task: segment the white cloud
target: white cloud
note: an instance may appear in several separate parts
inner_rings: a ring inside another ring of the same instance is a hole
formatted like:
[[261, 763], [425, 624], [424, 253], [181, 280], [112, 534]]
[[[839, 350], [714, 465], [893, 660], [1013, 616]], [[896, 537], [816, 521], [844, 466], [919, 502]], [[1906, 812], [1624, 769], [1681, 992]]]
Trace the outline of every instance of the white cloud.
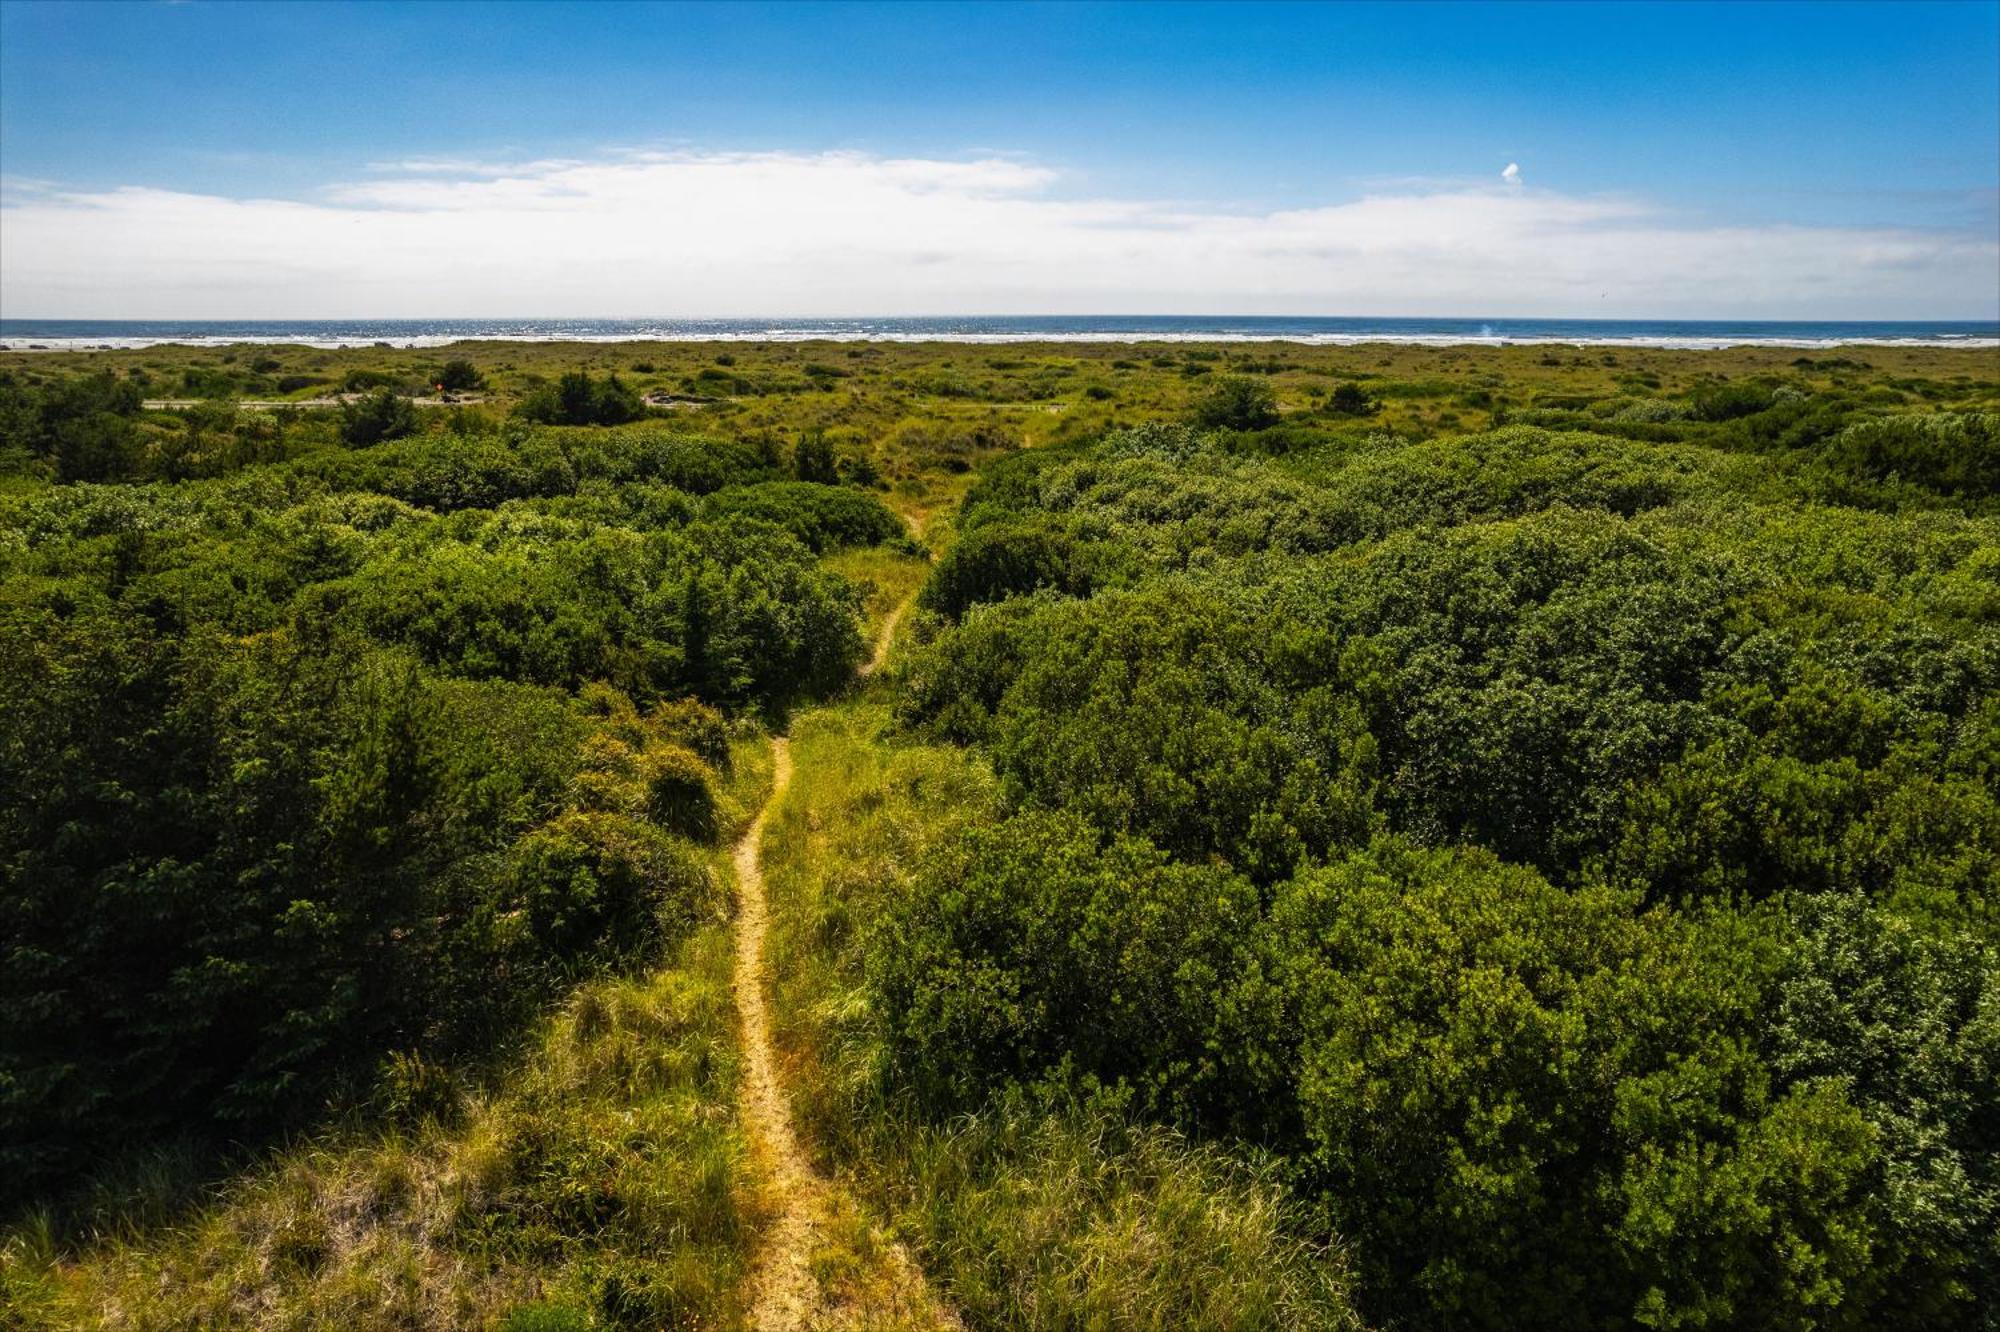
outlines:
[[673, 316], [1113, 312], [1811, 317], [1993, 317], [2000, 248], [1989, 235], [1888, 228], [1687, 225], [1636, 199], [1570, 196], [1522, 187], [1511, 163], [1503, 186], [1400, 187], [1325, 206], [1248, 214], [1142, 199], [1073, 197], [1055, 192], [1058, 173], [1017, 159], [898, 159], [855, 154], [634, 152], [594, 159], [501, 163], [432, 159], [393, 164], [372, 179], [329, 186], [315, 202], [225, 197], [133, 187], [91, 193], [17, 189], [0, 209], [0, 310], [17, 317]]
[[1521, 184], [1521, 175], [1518, 163], [1510, 162], [1500, 174], [1503, 181], [1510, 186], [1517, 186]]

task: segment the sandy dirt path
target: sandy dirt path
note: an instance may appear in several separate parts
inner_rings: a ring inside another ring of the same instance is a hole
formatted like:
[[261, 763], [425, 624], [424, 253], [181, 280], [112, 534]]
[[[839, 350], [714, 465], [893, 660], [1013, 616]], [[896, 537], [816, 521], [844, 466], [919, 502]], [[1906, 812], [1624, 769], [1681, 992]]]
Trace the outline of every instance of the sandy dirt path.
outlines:
[[895, 632], [906, 613], [914, 604], [917, 594], [913, 592], [895, 606], [887, 615], [882, 624], [874, 650], [869, 660], [858, 668], [858, 675], [863, 678], [872, 676], [886, 665]]
[[[765, 949], [770, 917], [761, 864], [762, 839], [769, 819], [784, 798], [793, 774], [788, 738], [780, 736], [773, 739], [773, 785], [769, 797], [735, 848], [733, 861], [737, 888], [736, 954], [733, 983], [741, 1028], [746, 1070], [741, 1091], [744, 1125], [776, 1218], [752, 1270], [748, 1292], [749, 1326], [757, 1332], [794, 1332], [801, 1329], [867, 1328], [879, 1332], [963, 1332], [962, 1323], [930, 1288], [920, 1268], [901, 1244], [892, 1241], [872, 1249], [869, 1277], [838, 1296], [825, 1290], [814, 1271], [814, 1256], [825, 1246], [829, 1223], [840, 1217], [850, 1224], [860, 1209], [839, 1182], [820, 1175], [797, 1139], [772, 1042]], [[869, 660], [856, 673], [864, 679], [884, 667], [898, 626], [917, 597], [914, 590], [883, 619]], [[920, 540], [925, 526], [923, 515], [906, 515]]]
[[[738, 899], [734, 989], [741, 1025], [746, 1068], [742, 1089], [744, 1123], [776, 1217], [752, 1272], [748, 1294], [749, 1326], [759, 1332], [851, 1327], [958, 1330], [961, 1325], [930, 1289], [921, 1271], [900, 1244], [888, 1243], [875, 1254], [880, 1269], [865, 1285], [866, 1295], [837, 1298], [823, 1290], [812, 1267], [836, 1208], [852, 1216], [857, 1206], [837, 1182], [820, 1176], [796, 1139], [772, 1044], [764, 950], [770, 915], [761, 870], [761, 844], [768, 818], [786, 792], [793, 771], [787, 739], [773, 740], [774, 765], [772, 794], [736, 847], [734, 861]], [[886, 645], [893, 618], [881, 637]]]
[[768, 801], [745, 832], [733, 855], [738, 899], [734, 991], [741, 1022], [745, 1064], [742, 1092], [745, 1124], [761, 1169], [780, 1212], [753, 1275], [750, 1296], [751, 1326], [757, 1330], [807, 1327], [819, 1304], [817, 1283], [809, 1266], [824, 1186], [797, 1144], [775, 1065], [765, 993], [763, 949], [769, 919], [761, 872], [760, 847], [767, 819], [790, 785], [791, 767], [788, 740], [779, 736], [773, 740], [773, 787]]
[[[217, 405], [252, 411], [299, 410], [323, 410], [342, 407], [366, 397], [358, 392], [339, 395], [305, 399], [265, 400], [197, 399], [151, 399], [142, 401], [141, 406], [144, 410], [186, 410], [205, 405]], [[419, 397], [408, 399], [414, 406], [467, 406], [486, 402], [483, 396], [437, 397]]]
[[[895, 635], [901, 621], [917, 599], [919, 589], [913, 591], [889, 611], [879, 629], [874, 649], [869, 660], [858, 668], [857, 674], [864, 679], [880, 671], [886, 664]], [[921, 542], [928, 522], [923, 513], [903, 513], [903, 517], [910, 527], [913, 537]]]

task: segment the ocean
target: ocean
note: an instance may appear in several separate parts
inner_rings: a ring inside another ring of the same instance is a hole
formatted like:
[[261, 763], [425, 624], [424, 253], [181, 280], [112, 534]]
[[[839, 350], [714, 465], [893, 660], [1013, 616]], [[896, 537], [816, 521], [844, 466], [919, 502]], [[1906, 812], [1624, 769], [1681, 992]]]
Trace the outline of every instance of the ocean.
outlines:
[[1564, 344], [1702, 349], [1756, 345], [1822, 349], [1850, 345], [2000, 347], [2000, 321], [1745, 321], [1237, 316], [1100, 316], [1041, 316], [742, 319], [583, 319], [577, 318], [317, 320], [56, 320], [0, 319], [0, 350], [118, 349], [171, 343], [202, 346], [247, 342], [339, 347], [386, 343], [399, 347], [432, 347], [465, 340], [550, 341], [710, 340], [722, 342], [885, 341], [1013, 342], [1284, 341], [1312, 344], [1396, 343], [1432, 345]]

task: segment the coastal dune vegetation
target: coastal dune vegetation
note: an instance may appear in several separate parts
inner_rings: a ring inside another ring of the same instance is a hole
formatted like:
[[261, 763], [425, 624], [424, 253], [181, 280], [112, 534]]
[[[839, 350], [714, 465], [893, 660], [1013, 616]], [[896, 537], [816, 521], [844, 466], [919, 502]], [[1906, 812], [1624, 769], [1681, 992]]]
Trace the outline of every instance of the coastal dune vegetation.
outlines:
[[[0, 1317], [25, 1326], [627, 1328], [770, 1325], [752, 1296], [782, 1227], [743, 1087], [728, 851], [764, 807], [765, 989], [784, 1091], [802, 1148], [837, 1197], [803, 1262], [820, 1294], [805, 1323], [867, 1326], [905, 1251], [962, 1327], [1991, 1328], [2000, 1264], [2000, 358], [1987, 350], [1074, 344], [465, 344], [443, 349], [265, 347], [0, 354]], [[789, 737], [790, 784], [772, 795], [772, 736]]]

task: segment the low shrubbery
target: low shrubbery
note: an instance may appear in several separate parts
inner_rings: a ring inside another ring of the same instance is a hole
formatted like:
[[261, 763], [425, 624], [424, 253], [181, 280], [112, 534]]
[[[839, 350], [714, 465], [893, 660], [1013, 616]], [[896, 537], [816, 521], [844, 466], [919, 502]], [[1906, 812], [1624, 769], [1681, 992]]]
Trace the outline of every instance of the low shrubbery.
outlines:
[[[867, 968], [887, 1066], [933, 1114], [979, 1113], [999, 1089], [1115, 1088], [1147, 1116], [1220, 1141], [1276, 1150], [1316, 1232], [1350, 1242], [1363, 1311], [1390, 1322], [1520, 1326], [1960, 1325], [1994, 1295], [2000, 1067], [2000, 818], [1993, 521], [1940, 509], [1986, 510], [1978, 418], [1939, 416], [1850, 423], [1815, 455], [1755, 432], [1659, 446], [1520, 427], [1432, 444], [1387, 440], [1265, 463], [1185, 432], [1133, 431], [1086, 453], [1010, 459], [981, 480], [925, 598], [950, 618], [905, 669], [904, 719], [936, 736], [982, 745], [1002, 785], [1004, 817], [932, 845], [905, 892], [882, 904]], [[1697, 394], [1696, 415], [1725, 429], [1814, 418], [1798, 396], [1753, 386]], [[1849, 487], [1882, 513], [1796, 503]]]
[[[1451, 349], [1181, 349], [1143, 361], [1046, 351], [780, 347], [647, 351], [645, 387], [695, 386], [678, 429], [572, 356], [516, 347], [482, 362], [491, 403], [405, 416], [442, 371], [423, 354], [159, 351], [81, 376], [41, 352], [0, 375], [0, 1157], [26, 1217], [0, 1249], [0, 1300], [32, 1321], [150, 1326], [382, 1321], [534, 1328], [732, 1323], [755, 1225], [737, 1128], [719, 844], [746, 823], [768, 758], [745, 712], [787, 719], [799, 775], [769, 826], [772, 1010], [800, 1134], [861, 1200], [829, 1215], [814, 1269], [832, 1290], [874, 1262], [887, 1220], [970, 1324], [1096, 1326], [1964, 1327], [1994, 1305], [2000, 1196], [2000, 601], [1991, 379], [1969, 357], [1884, 350], [1879, 360]], [[889, 670], [849, 692], [862, 641], [922, 577], [879, 485], [944, 547]], [[371, 394], [342, 413], [233, 405], [299, 377]], [[201, 1172], [263, 1144], [262, 1166], [195, 1202]], [[205, 399], [148, 412], [142, 393]], [[668, 961], [651, 982], [601, 976]]]
[[553, 425], [617, 425], [636, 420], [644, 415], [644, 405], [639, 396], [613, 372], [600, 381], [581, 371], [564, 374], [554, 385], [547, 385], [527, 395], [516, 407], [516, 414], [527, 420]]
[[382, 389], [342, 408], [340, 434], [343, 442], [355, 447], [366, 447], [415, 433], [418, 427], [417, 411], [408, 399], [389, 389]]
[[706, 511], [714, 515], [737, 514], [772, 523], [791, 533], [813, 551], [820, 552], [849, 546], [874, 545], [904, 536], [903, 522], [878, 499], [862, 491], [800, 481], [774, 482], [727, 488], [708, 497]]
[[709, 845], [731, 820], [714, 793], [727, 735], [717, 708], [769, 708], [846, 681], [862, 654], [858, 589], [818, 564], [809, 546], [869, 544], [901, 534], [896, 519], [865, 493], [790, 481], [774, 485], [757, 450], [655, 430], [516, 430], [510, 434], [413, 436], [170, 486], [59, 486], [11, 496], [1, 517], [0, 692], [0, 855], [10, 885], [1, 899], [0, 1147], [11, 1201], [55, 1189], [107, 1149], [177, 1136], [239, 1141], [363, 1095], [385, 1049], [454, 1057], [483, 1050], [589, 969], [653, 956], [716, 909], [719, 895], [691, 848]]
[[1276, 395], [1269, 385], [1259, 380], [1241, 377], [1226, 377], [1218, 381], [1196, 404], [1193, 416], [1196, 424], [1211, 428], [1249, 431], [1261, 429], [1276, 424], [1279, 417]]

